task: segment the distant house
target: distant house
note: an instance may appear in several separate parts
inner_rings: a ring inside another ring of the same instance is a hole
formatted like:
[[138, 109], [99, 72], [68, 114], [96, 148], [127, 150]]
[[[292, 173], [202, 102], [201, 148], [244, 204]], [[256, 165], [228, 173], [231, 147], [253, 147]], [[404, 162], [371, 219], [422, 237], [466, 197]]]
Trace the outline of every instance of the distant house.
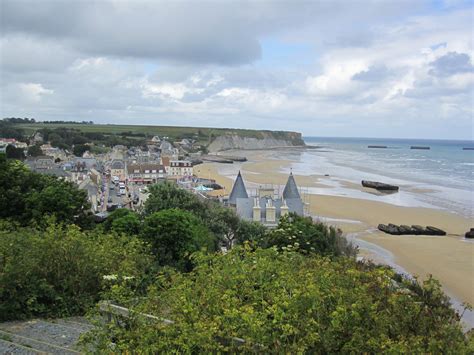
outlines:
[[173, 146], [170, 142], [163, 140], [160, 145], [160, 148], [161, 156], [165, 156], [172, 157], [173, 159], [178, 157], [179, 153], [178, 149], [174, 147]]
[[155, 135], [151, 140], [152, 144], [157, 144], [161, 143], [161, 140], [159, 136]]
[[54, 158], [50, 156], [42, 155], [44, 156], [40, 156], [27, 158], [26, 163], [32, 170], [37, 171], [53, 169], [57, 166], [56, 165], [54, 161]]
[[130, 182], [149, 184], [150, 183], [156, 183], [161, 180], [165, 180], [167, 176], [166, 168], [162, 165], [157, 163], [151, 163], [137, 164], [131, 163], [133, 164], [127, 164], [127, 177]]
[[273, 189], [260, 188], [255, 196], [249, 196], [246, 189], [240, 171], [228, 199], [228, 205], [235, 209], [238, 215], [243, 219], [251, 221], [260, 222], [265, 225], [270, 226], [276, 226], [280, 218], [291, 212], [301, 215], [304, 215], [304, 204], [297, 187], [293, 174], [291, 172], [284, 189], [282, 196], [276, 196]]
[[35, 133], [30, 140], [30, 143], [34, 145], [36, 144], [43, 143], [44, 139], [43, 140], [43, 135], [39, 132], [35, 132]]
[[160, 160], [162, 165], [164, 166], [167, 171], [168, 173], [169, 171], [170, 163], [171, 159], [170, 158], [165, 156], [161, 156]]
[[50, 156], [54, 158], [54, 160], [58, 159], [62, 161], [63, 161], [67, 160], [67, 156], [65, 152], [61, 149], [56, 147], [53, 147], [49, 144], [44, 144], [40, 146], [40, 147], [44, 155], [46, 155]]
[[192, 176], [193, 174], [193, 169], [192, 164], [190, 161], [178, 160], [170, 161], [169, 174], [171, 176]]
[[92, 181], [90, 179], [86, 179], [82, 181], [79, 184], [78, 188], [86, 191], [88, 196], [88, 200], [91, 204], [91, 210], [94, 212], [98, 212], [100, 204], [100, 199], [98, 186]]
[[15, 143], [15, 147], [17, 148], [24, 149], [28, 148], [28, 144], [24, 142], [22, 142], [16, 141]]
[[10, 145], [16, 148], [24, 149], [28, 147], [26, 143], [17, 141], [16, 139], [10, 138], [0, 138], [0, 152], [6, 152], [6, 148], [9, 144]]
[[126, 177], [126, 173], [125, 164], [123, 160], [113, 160], [111, 164], [110, 170], [111, 172], [110, 173], [112, 177], [112, 178], [117, 176], [120, 181], [125, 181]]
[[98, 186], [100, 186], [102, 182], [102, 174], [98, 171], [96, 169], [92, 168], [89, 172], [89, 176], [92, 182], [93, 182]]
[[95, 158], [94, 158], [75, 157], [71, 162], [73, 166], [72, 170], [77, 171], [90, 171], [91, 169], [95, 169], [99, 171], [103, 171], [103, 167], [102, 164], [98, 162], [99, 161]]
[[25, 164], [33, 171], [42, 174], [55, 176], [66, 180], [71, 181], [72, 177], [71, 173], [54, 162], [53, 157], [47, 156], [40, 156], [36, 157], [29, 157], [25, 160]]

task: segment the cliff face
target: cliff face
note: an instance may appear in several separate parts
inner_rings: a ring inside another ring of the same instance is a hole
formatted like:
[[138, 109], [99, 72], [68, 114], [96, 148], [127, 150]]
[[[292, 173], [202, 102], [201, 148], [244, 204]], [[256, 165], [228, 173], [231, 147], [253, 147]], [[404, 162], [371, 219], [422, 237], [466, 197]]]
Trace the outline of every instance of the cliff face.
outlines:
[[301, 133], [294, 132], [270, 131], [256, 131], [257, 133], [253, 136], [244, 136], [237, 134], [227, 134], [218, 136], [208, 145], [208, 151], [213, 152], [224, 151], [222, 150], [239, 149], [243, 150], [250, 149], [263, 149], [294, 146], [305, 146]]

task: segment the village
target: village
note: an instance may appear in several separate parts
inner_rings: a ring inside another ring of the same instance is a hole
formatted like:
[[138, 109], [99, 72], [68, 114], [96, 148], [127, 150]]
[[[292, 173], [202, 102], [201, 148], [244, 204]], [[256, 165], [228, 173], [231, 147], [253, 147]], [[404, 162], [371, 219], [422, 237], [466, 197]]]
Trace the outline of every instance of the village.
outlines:
[[[167, 181], [196, 194], [202, 199], [215, 199], [225, 206], [234, 209], [242, 219], [261, 223], [269, 227], [276, 226], [280, 218], [290, 212], [304, 215], [304, 203], [292, 174], [291, 173], [281, 196], [272, 188], [259, 188], [250, 197], [240, 173], [236, 176], [232, 191], [227, 191], [213, 179], [196, 176], [194, 167], [204, 162], [227, 163], [246, 160], [246, 158], [204, 154], [204, 149], [193, 140], [184, 138], [173, 142], [168, 137], [155, 135], [143, 145], [135, 146], [116, 145], [101, 153], [93, 153], [87, 149], [81, 156], [74, 155], [67, 150], [52, 146], [50, 142], [44, 139], [40, 132], [36, 132], [30, 138], [28, 143], [11, 138], [0, 138], [0, 152], [15, 149], [25, 155], [24, 162], [32, 171], [53, 176], [77, 184], [78, 188], [87, 192], [88, 199], [97, 222], [105, 220], [110, 212], [123, 207], [138, 212], [142, 210], [149, 194], [146, 186]], [[32, 146], [42, 150], [33, 156], [28, 154]]]

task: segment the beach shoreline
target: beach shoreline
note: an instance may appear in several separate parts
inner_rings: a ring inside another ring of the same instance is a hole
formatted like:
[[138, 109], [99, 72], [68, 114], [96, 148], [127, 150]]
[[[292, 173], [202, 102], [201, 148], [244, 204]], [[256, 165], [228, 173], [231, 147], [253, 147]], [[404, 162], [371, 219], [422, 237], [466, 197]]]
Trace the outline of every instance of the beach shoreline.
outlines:
[[[309, 204], [308, 213], [315, 218], [342, 229], [345, 235], [357, 234], [357, 239], [375, 245], [393, 256], [392, 264], [398, 265], [409, 274], [422, 280], [427, 278], [430, 274], [440, 281], [446, 292], [461, 303], [474, 304], [474, 243], [464, 240], [464, 233], [472, 227], [470, 218], [442, 209], [425, 207], [412, 207], [377, 201], [377, 191], [369, 191], [351, 181], [342, 181], [338, 178], [338, 185], [342, 184], [347, 195], [336, 196], [330, 193], [336, 178], [322, 174], [301, 175], [293, 171], [297, 183], [302, 189], [305, 202]], [[242, 155], [248, 158], [247, 162], [232, 164], [207, 163], [196, 166], [195, 170], [198, 176], [214, 178], [217, 183], [225, 187], [221, 195], [228, 194], [231, 190], [234, 178], [240, 170], [248, 190], [252, 192], [262, 185], [272, 185], [277, 191], [281, 191], [295, 162], [286, 154], [273, 151], [233, 151], [231, 155]], [[447, 231], [447, 236], [391, 236], [376, 230], [379, 223], [432, 225]], [[390, 264], [383, 253], [372, 248], [367, 249], [359, 246], [363, 257], [378, 263]]]

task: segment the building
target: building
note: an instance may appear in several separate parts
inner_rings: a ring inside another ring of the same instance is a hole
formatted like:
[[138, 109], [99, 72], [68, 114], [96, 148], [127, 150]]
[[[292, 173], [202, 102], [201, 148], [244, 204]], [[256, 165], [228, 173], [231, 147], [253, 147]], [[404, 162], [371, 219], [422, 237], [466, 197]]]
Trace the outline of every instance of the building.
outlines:
[[171, 162], [170, 160], [170, 165], [168, 173], [171, 176], [192, 176], [193, 174], [193, 169], [192, 164], [190, 161], [178, 160], [172, 160]]
[[125, 181], [126, 177], [126, 171], [125, 164], [123, 160], [115, 160], [111, 162], [110, 173], [112, 178], [116, 177], [121, 181]]
[[159, 151], [160, 149], [161, 156], [165, 156], [170, 157], [173, 159], [177, 159], [179, 152], [177, 148], [173, 147], [173, 146], [170, 142], [163, 140], [160, 145]]
[[33, 171], [39, 172], [56, 168], [56, 165], [53, 157], [44, 155], [42, 156], [32, 157], [27, 159], [25, 162]]
[[72, 181], [72, 174], [68, 171], [55, 163], [53, 157], [47, 156], [39, 156], [37, 157], [30, 157], [25, 160], [26, 165], [33, 171], [39, 173], [47, 175], [55, 176], [68, 181]]
[[133, 164], [127, 164], [127, 177], [129, 182], [141, 183], [148, 184], [152, 183], [156, 183], [161, 180], [165, 180], [167, 176], [166, 170], [164, 166], [157, 163], [153, 163], [137, 164], [131, 163]]
[[62, 161], [66, 161], [67, 160], [67, 156], [64, 150], [61, 149], [56, 147], [53, 147], [49, 144], [44, 144], [40, 146], [40, 147], [44, 155], [47, 155], [53, 157], [54, 161], [58, 159]]
[[0, 141], [0, 152], [5, 152], [8, 145], [14, 145], [16, 141], [15, 139], [3, 138], [1, 138]]
[[159, 136], [155, 135], [155, 137], [154, 135], [150, 142], [153, 144], [160, 144], [161, 142], [161, 140]]
[[243, 219], [251, 221], [260, 222], [265, 225], [270, 226], [276, 226], [280, 218], [289, 213], [295, 213], [299, 215], [304, 215], [304, 204], [297, 187], [293, 174], [290, 174], [281, 196], [276, 195], [273, 188], [259, 188], [254, 196], [249, 196], [242, 177], [240, 171], [228, 199], [228, 203], [231, 208], [235, 208], [238, 215]]

